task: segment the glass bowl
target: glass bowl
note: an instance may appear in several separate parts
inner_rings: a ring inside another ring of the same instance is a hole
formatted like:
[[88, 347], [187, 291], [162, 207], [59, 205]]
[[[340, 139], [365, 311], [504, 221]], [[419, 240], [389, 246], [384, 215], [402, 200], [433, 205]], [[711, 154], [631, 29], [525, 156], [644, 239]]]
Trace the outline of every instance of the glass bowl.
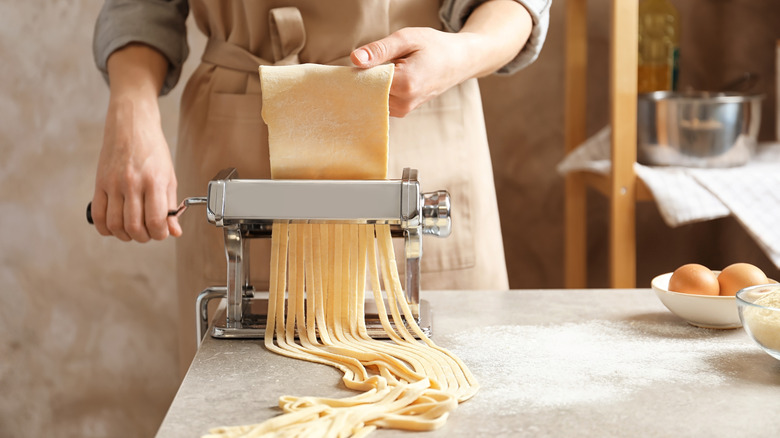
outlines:
[[769, 284], [745, 288], [737, 292], [736, 297], [739, 316], [747, 333], [762, 349], [775, 358], [780, 360], [780, 284]]
[[651, 286], [660, 300], [667, 309], [690, 324], [699, 327], [711, 329], [734, 329], [742, 326], [734, 296], [722, 296], [700, 295], [674, 292], [667, 290], [672, 272], [656, 276], [651, 282]]

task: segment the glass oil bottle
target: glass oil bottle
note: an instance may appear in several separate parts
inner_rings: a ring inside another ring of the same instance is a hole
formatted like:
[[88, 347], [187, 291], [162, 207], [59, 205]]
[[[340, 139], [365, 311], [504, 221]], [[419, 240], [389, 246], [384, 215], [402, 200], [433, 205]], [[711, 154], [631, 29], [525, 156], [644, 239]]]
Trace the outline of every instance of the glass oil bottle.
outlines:
[[644, 93], [658, 91], [676, 91], [679, 71], [679, 56], [680, 22], [677, 10], [668, 0], [641, 0], [639, 5], [638, 84], [638, 93]]

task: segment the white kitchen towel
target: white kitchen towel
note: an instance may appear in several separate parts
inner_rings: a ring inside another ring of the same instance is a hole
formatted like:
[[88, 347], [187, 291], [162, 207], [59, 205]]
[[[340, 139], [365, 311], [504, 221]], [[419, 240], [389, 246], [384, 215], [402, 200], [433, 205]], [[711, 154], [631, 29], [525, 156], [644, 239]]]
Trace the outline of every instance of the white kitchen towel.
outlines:
[[686, 224], [705, 221], [728, 216], [731, 212], [725, 204], [716, 196], [705, 188], [690, 174], [689, 169], [675, 167], [657, 168], [634, 163], [634, 169], [637, 175], [645, 184], [652, 194], [661, 215], [667, 225], [674, 227]]
[[[652, 193], [660, 213], [666, 224], [672, 227], [733, 215], [740, 222], [778, 268], [780, 268], [780, 229], [777, 225], [780, 220], [780, 144], [761, 144], [757, 154], [747, 165], [734, 168], [718, 169], [701, 169], [677, 167], [659, 167], [634, 164], [634, 171]], [[610, 154], [610, 127], [605, 127], [565, 157], [558, 167], [560, 174], [583, 170], [608, 174], [611, 168]]]
[[762, 163], [752, 162], [743, 168], [694, 170], [690, 171], [701, 185], [719, 198], [762, 248], [778, 267], [780, 267], [780, 165], [776, 162], [766, 162]]

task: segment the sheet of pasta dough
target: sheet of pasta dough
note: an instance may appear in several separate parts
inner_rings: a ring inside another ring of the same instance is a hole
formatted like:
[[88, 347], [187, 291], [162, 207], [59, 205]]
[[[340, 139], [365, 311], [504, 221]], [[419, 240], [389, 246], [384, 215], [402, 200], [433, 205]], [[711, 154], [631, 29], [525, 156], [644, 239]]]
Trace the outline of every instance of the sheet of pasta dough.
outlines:
[[385, 179], [387, 173], [389, 117], [388, 108], [389, 90], [393, 74], [393, 64], [388, 64], [369, 69], [311, 64], [284, 66], [260, 66], [260, 75], [263, 98], [262, 117], [268, 126], [271, 173], [273, 179]]

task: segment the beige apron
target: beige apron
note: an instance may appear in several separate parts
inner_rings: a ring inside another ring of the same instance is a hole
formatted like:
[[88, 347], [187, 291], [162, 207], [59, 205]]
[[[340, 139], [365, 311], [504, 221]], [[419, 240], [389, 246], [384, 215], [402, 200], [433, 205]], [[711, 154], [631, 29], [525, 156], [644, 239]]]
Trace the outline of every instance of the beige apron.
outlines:
[[[405, 27], [424, 26], [442, 29], [438, 16], [439, 2], [434, 0], [244, 1], [192, 0], [191, 9], [198, 26], [209, 39], [201, 64], [188, 82], [182, 98], [176, 165], [180, 197], [204, 195], [209, 181], [220, 169], [236, 167], [240, 178], [266, 178], [270, 176], [266, 127], [260, 116], [261, 103], [257, 65], [308, 63], [350, 65], [349, 54], [354, 49]], [[391, 117], [389, 177], [400, 178], [403, 167], [417, 168], [423, 191], [447, 189], [452, 197], [453, 233], [446, 239], [426, 237], [423, 244], [422, 289], [507, 289], [508, 285], [492, 171], [477, 81], [469, 80], [400, 119]], [[195, 298], [205, 287], [226, 284], [226, 264], [222, 231], [206, 221], [204, 212], [196, 208], [181, 217], [184, 234], [177, 242], [177, 269], [179, 306], [180, 363], [185, 371], [195, 351]], [[265, 238], [251, 242], [252, 282], [257, 290], [267, 289], [269, 242]]]

